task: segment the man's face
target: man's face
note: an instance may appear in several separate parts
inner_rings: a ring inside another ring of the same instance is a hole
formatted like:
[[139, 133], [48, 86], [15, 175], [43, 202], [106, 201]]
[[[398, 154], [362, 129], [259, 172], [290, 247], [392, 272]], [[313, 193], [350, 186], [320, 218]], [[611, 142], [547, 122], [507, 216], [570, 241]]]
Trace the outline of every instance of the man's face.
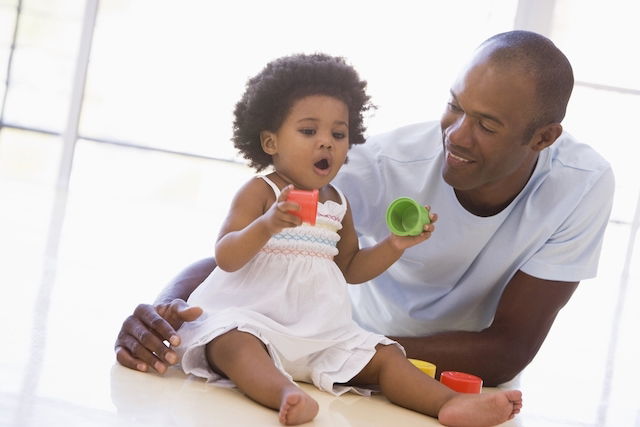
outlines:
[[453, 84], [449, 101], [441, 120], [444, 154], [443, 179], [458, 191], [481, 194], [491, 193], [496, 196], [511, 191], [514, 181], [527, 182], [538, 153], [532, 147], [533, 143], [526, 139], [527, 128], [533, 119], [535, 111], [534, 83], [519, 70], [497, 66], [479, 54]]

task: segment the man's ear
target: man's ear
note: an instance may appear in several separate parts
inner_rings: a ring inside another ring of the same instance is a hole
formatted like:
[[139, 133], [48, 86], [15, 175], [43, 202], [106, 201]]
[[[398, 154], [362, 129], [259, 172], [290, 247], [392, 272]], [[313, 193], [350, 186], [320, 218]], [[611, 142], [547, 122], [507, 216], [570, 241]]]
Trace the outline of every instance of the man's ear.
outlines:
[[264, 152], [270, 155], [274, 155], [277, 151], [275, 135], [270, 131], [260, 131], [260, 137], [261, 145]]
[[532, 143], [531, 147], [537, 151], [541, 151], [546, 148], [552, 145], [562, 133], [563, 129], [561, 123], [551, 123], [540, 128], [536, 130], [534, 134], [532, 139]]

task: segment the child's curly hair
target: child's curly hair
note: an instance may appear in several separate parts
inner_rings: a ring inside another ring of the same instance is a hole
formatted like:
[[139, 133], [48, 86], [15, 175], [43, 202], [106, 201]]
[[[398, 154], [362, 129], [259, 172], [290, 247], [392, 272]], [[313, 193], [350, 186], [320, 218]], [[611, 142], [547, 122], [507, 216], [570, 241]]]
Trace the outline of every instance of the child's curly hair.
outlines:
[[279, 58], [267, 64], [261, 72], [247, 82], [245, 93], [234, 108], [233, 139], [234, 145], [258, 172], [272, 164], [272, 157], [263, 151], [260, 142], [260, 132], [266, 130], [275, 132], [279, 129], [295, 101], [310, 95], [325, 95], [337, 98], [347, 104], [349, 117], [349, 146], [363, 143], [365, 139], [363, 134], [366, 129], [363, 123], [363, 113], [371, 108], [375, 108], [366, 92], [366, 81], [361, 80], [352, 66], [348, 65], [343, 58], [319, 54], [298, 54]]

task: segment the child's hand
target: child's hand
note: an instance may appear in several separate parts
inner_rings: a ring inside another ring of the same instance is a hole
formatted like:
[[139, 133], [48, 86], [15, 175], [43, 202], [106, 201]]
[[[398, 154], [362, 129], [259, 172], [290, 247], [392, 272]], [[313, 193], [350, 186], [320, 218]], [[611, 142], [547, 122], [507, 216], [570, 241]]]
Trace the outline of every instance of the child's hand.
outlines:
[[389, 238], [388, 238], [392, 246], [396, 249], [402, 251], [423, 242], [431, 237], [431, 235], [435, 229], [434, 223], [436, 222], [438, 218], [437, 214], [431, 213], [430, 207], [426, 204], [426, 208], [429, 213], [430, 223], [425, 225], [422, 233], [418, 235], [414, 236], [399, 236], [394, 234], [390, 234]]
[[300, 209], [299, 203], [287, 201], [287, 197], [290, 191], [294, 188], [293, 185], [289, 185], [283, 189], [279, 197], [273, 205], [263, 214], [263, 219], [271, 235], [275, 235], [285, 228], [295, 227], [301, 225], [302, 221], [298, 216], [292, 214], [290, 211], [296, 211]]

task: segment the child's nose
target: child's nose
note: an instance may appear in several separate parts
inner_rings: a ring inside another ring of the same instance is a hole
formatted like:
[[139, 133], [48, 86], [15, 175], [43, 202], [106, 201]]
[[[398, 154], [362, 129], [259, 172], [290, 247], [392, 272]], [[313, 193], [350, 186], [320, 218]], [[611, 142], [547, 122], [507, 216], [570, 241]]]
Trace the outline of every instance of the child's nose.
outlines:
[[332, 136], [333, 135], [321, 135], [319, 138], [320, 147], [322, 148], [331, 149], [333, 145]]

